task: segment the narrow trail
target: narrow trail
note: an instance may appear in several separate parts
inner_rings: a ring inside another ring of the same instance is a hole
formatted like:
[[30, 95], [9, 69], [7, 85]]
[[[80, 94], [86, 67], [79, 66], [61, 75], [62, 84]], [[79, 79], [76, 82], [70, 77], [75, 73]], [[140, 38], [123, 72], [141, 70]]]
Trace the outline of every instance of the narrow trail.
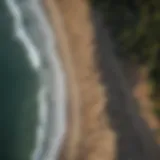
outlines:
[[137, 107], [136, 101], [134, 99], [131, 91], [124, 76], [123, 71], [118, 61], [115, 56], [115, 52], [113, 44], [109, 35], [109, 31], [105, 27], [103, 19], [100, 13], [96, 11], [93, 11], [93, 18], [97, 35], [97, 39], [99, 56], [99, 64], [103, 72], [103, 80], [107, 87], [109, 95], [108, 94], [109, 99], [108, 110], [110, 114], [111, 119], [113, 128], [118, 133], [117, 144], [118, 153], [117, 158], [119, 160], [160, 160], [160, 150], [158, 146], [154, 140], [153, 136], [149, 128], [145, 123], [140, 117], [136, 109]]

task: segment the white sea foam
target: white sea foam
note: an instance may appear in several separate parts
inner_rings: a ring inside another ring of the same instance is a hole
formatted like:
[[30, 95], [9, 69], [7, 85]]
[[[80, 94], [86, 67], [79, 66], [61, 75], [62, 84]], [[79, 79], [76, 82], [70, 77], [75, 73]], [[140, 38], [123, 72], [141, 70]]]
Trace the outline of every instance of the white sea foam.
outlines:
[[54, 85], [54, 89], [55, 91], [53, 95], [54, 96], [53, 99], [55, 99], [54, 113], [53, 112], [54, 117], [53, 121], [54, 126], [53, 127], [52, 134], [54, 137], [51, 136], [50, 139], [50, 146], [48, 152], [45, 157], [44, 159], [47, 160], [53, 160], [57, 159], [57, 154], [59, 150], [62, 140], [63, 142], [63, 137], [65, 130], [65, 125], [66, 127], [65, 120], [66, 122], [65, 111], [66, 100], [65, 97], [65, 88], [64, 75], [65, 75], [62, 71], [62, 67], [58, 60], [56, 47], [54, 46], [53, 46], [55, 39], [51, 36], [53, 35], [52, 31], [47, 22], [40, 4], [37, 4], [41, 2], [39, 0], [35, 0], [33, 1], [32, 1], [34, 8], [36, 12], [37, 16], [39, 16], [39, 21], [44, 25], [39, 25], [42, 27], [41, 28], [46, 35], [47, 36], [46, 41], [48, 51], [47, 51], [49, 59], [50, 64], [52, 68], [54, 71], [54, 81], [55, 81]]
[[37, 50], [33, 44], [31, 42], [26, 33], [22, 24], [22, 18], [20, 10], [18, 6], [15, 2], [14, 0], [6, 0], [8, 6], [10, 10], [10, 11], [14, 17], [14, 26], [15, 36], [24, 44], [25, 48], [26, 49], [28, 54], [27, 54], [33, 67], [37, 69], [38, 68], [39, 68], [41, 63], [40, 60], [38, 53], [37, 55]]
[[[41, 0], [28, 0], [28, 2], [33, 11], [34, 15], [36, 15], [39, 28], [42, 33], [45, 40], [45, 48], [46, 52], [41, 53], [41, 51], [34, 44], [26, 32], [25, 27], [22, 23], [23, 16], [19, 5], [15, 0], [6, 0], [8, 7], [14, 18], [14, 23], [15, 35], [23, 44], [27, 52], [27, 55], [33, 68], [39, 72], [43, 72], [43, 66], [41, 62], [42, 61], [40, 57], [44, 57], [44, 55], [47, 57], [50, 69], [53, 73], [49, 76], [54, 76], [49, 80], [53, 80], [49, 87], [48, 81], [44, 78], [43, 84], [40, 89], [38, 94], [39, 110], [39, 122], [37, 126], [35, 148], [31, 157], [32, 160], [56, 160], [58, 155], [59, 150], [61, 146], [61, 142], [63, 141], [63, 137], [65, 130], [66, 125], [65, 122], [66, 119], [65, 114], [66, 97], [65, 92], [66, 94], [65, 87], [65, 75], [63, 71], [60, 63], [58, 59], [57, 52], [55, 46], [55, 40], [53, 36], [52, 37], [53, 33], [47, 21], [43, 10], [41, 4]], [[49, 90], [53, 89], [52, 90], [52, 106], [47, 106], [47, 99], [46, 97]], [[52, 119], [53, 123], [50, 122], [51, 126], [49, 126], [49, 133], [46, 132], [46, 127], [49, 122], [48, 113], [49, 111], [53, 111], [51, 121]], [[44, 143], [46, 140], [47, 137], [48, 139], [47, 150], [44, 154]], [[42, 73], [42, 78], [45, 75]], [[49, 107], [53, 107], [50, 110]], [[50, 135], [48, 138], [46, 135]]]
[[53, 100], [55, 100], [55, 106], [51, 106], [54, 107], [54, 111], [53, 116], [54, 114], [53, 121], [53, 125], [55, 125], [51, 127], [54, 129], [50, 132], [52, 132], [52, 136], [49, 137], [50, 140], [49, 149], [44, 158], [46, 160], [56, 160], [57, 158], [58, 152], [60, 148], [61, 142], [63, 141], [63, 137], [65, 130], [65, 125], [66, 127], [65, 120], [65, 108], [66, 102], [65, 95], [65, 91], [64, 72], [63, 74], [61, 65], [58, 60], [56, 47], [54, 46], [53, 45], [55, 40], [53, 36], [52, 37], [53, 33], [48, 23], [41, 7], [40, 1], [38, 0], [33, 0], [31, 6], [34, 6], [35, 14], [37, 14], [37, 17], [39, 17], [39, 22], [42, 24], [38, 26], [40, 26], [42, 31], [46, 37], [46, 40], [47, 50], [46, 54], [48, 54], [49, 60], [50, 65], [54, 71], [54, 85]]
[[35, 149], [32, 155], [31, 154], [31, 159], [36, 160], [41, 160], [41, 158], [43, 150], [43, 146], [46, 130], [46, 124], [47, 112], [46, 107], [47, 109], [46, 105], [47, 107], [46, 98], [46, 92], [47, 92], [45, 87], [41, 87], [38, 95], [39, 107], [39, 122], [36, 132], [37, 132], [36, 135], [36, 142]]

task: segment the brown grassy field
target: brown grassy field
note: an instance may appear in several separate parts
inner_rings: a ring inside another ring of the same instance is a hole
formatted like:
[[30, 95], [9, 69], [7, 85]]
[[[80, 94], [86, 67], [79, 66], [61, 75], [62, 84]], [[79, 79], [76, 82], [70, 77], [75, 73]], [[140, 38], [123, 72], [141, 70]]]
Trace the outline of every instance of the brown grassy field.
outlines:
[[63, 66], [67, 75], [69, 96], [68, 115], [69, 113], [68, 126], [68, 131], [66, 134], [66, 139], [62, 153], [60, 159], [73, 160], [114, 160], [116, 156], [116, 136], [110, 127], [109, 120], [105, 108], [107, 101], [104, 91], [104, 87], [100, 81], [100, 72], [96, 66], [96, 62], [94, 58], [95, 45], [94, 40], [94, 32], [90, 16], [90, 9], [87, 1], [83, 0], [44, 0], [45, 4], [46, 10], [48, 14], [49, 20], [53, 27], [56, 32], [60, 54], [61, 58], [63, 62]]
[[[159, 130], [160, 126], [160, 123], [158, 119], [153, 112], [154, 104], [150, 97], [152, 88], [151, 87], [148, 82], [148, 73], [146, 68], [145, 67], [141, 69], [139, 69], [139, 79], [133, 89], [133, 93], [135, 97], [138, 101], [140, 106], [140, 114], [142, 118], [146, 121], [148, 125], [151, 130]], [[154, 135], [157, 142], [158, 143], [160, 144], [160, 133], [156, 133], [155, 131]]]
[[[125, 75], [127, 78], [129, 83], [132, 88], [133, 95], [136, 99], [139, 105], [139, 113], [140, 115], [144, 120], [147, 124], [150, 129], [154, 131], [159, 130], [160, 126], [160, 123], [153, 111], [154, 105], [154, 104], [150, 96], [152, 92], [152, 88], [150, 84], [149, 83], [148, 70], [146, 66], [141, 66], [133, 62], [128, 61], [128, 63], [125, 59], [123, 62], [124, 70], [126, 74]], [[160, 144], [160, 133], [158, 132], [153, 132], [156, 141]]]

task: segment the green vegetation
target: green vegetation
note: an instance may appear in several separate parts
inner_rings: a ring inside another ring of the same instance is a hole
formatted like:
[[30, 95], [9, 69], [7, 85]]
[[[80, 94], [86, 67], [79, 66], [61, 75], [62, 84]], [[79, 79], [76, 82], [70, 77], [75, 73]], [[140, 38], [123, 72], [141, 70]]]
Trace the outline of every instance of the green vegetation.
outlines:
[[154, 111], [158, 116], [160, 118], [160, 66], [159, 62], [160, 60], [160, 0], [93, 0], [93, 4], [99, 8], [102, 12], [105, 17], [107, 24], [111, 26], [113, 35], [117, 41], [120, 45], [122, 50], [121, 54], [126, 57], [126, 56], [131, 60], [138, 62], [139, 64], [147, 66], [149, 70], [149, 80], [151, 83], [153, 90], [152, 97], [155, 103], [155, 109]]

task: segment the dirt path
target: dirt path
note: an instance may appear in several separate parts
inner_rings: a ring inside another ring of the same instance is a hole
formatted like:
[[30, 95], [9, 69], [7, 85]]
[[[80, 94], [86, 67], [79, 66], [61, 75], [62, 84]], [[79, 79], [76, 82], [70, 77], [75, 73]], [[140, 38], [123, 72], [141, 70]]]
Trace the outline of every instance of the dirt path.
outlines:
[[103, 71], [103, 77], [104, 83], [108, 86], [108, 90], [109, 96], [108, 94], [109, 101], [108, 105], [110, 116], [112, 120], [112, 124], [114, 128], [118, 135], [117, 142], [118, 150], [118, 154], [117, 156], [118, 160], [160, 160], [160, 150], [153, 137], [151, 132], [148, 127], [138, 114], [137, 105], [134, 99], [131, 91], [124, 76], [121, 66], [116, 58], [114, 54], [115, 52], [113, 44], [110, 37], [107, 29], [105, 29], [105, 25], [103, 24], [103, 20], [99, 12], [93, 12], [94, 22], [96, 30], [97, 36], [97, 41], [99, 45], [98, 51], [100, 52], [99, 57], [101, 67]]
[[90, 15], [90, 10], [88, 6], [87, 1], [77, 0], [45, 0], [45, 4], [47, 11], [49, 19], [53, 27], [57, 34], [58, 44], [63, 62], [65, 71], [66, 71], [68, 80], [69, 100], [69, 113], [68, 132], [65, 144], [66, 146], [64, 149], [61, 159], [74, 160], [98, 160], [114, 160], [116, 154], [116, 150], [115, 143], [116, 137], [114, 133], [111, 129], [109, 124], [108, 117], [106, 117], [105, 109], [106, 103], [106, 97], [104, 91], [104, 87], [101, 85], [99, 75], [94, 58], [94, 51], [95, 51], [93, 24], [92, 26]]

